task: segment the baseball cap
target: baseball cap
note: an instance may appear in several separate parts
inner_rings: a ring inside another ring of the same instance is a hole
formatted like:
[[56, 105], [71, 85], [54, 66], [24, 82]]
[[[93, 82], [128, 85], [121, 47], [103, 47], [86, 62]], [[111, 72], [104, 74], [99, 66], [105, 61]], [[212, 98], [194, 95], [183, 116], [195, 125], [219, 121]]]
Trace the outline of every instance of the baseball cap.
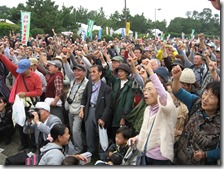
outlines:
[[111, 61], [116, 61], [123, 62], [123, 58], [120, 56], [116, 56], [112, 58]]
[[180, 82], [192, 84], [196, 82], [195, 74], [194, 74], [193, 70], [189, 68], [185, 68], [182, 72], [180, 78]]
[[37, 65], [38, 64], [38, 60], [35, 58], [29, 58], [31, 67], [33, 65]]
[[76, 69], [78, 69], [84, 71], [86, 71], [86, 69], [83, 65], [79, 64], [75, 66], [74, 65], [73, 70]]
[[18, 67], [16, 71], [18, 73], [24, 73], [30, 66], [30, 60], [26, 59], [21, 59], [18, 63]]
[[48, 64], [50, 64], [60, 68], [62, 68], [62, 63], [58, 60], [51, 60], [53, 61], [48, 61]]
[[50, 105], [48, 103], [44, 102], [37, 102], [35, 106], [35, 108], [39, 109], [43, 109], [49, 111], [50, 113]]

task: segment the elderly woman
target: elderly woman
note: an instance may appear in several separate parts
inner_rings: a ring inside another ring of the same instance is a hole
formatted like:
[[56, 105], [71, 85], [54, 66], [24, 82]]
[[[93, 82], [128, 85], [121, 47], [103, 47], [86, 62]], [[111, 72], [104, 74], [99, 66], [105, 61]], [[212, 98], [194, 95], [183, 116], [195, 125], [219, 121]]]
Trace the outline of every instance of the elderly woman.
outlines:
[[175, 163], [179, 165], [194, 165], [217, 164], [217, 161], [220, 157], [220, 129], [221, 125], [220, 114], [220, 81], [215, 81], [208, 83], [202, 95], [201, 99], [196, 95], [188, 92], [182, 88], [179, 81], [182, 71], [179, 66], [175, 66], [172, 70], [173, 78], [173, 85], [172, 87], [174, 95], [188, 107], [189, 113], [188, 121], [186, 124], [181, 136], [178, 141], [175, 147]]
[[139, 135], [129, 139], [130, 144], [132, 145], [136, 143], [138, 144], [136, 146], [139, 151], [143, 152], [146, 144], [146, 151], [145, 155], [146, 159], [146, 165], [168, 165], [172, 164], [174, 156], [174, 151], [173, 147], [174, 143], [174, 130], [176, 122], [177, 116], [177, 110], [173, 102], [171, 95], [167, 92], [156, 74], [152, 70], [150, 62], [143, 63], [145, 68], [150, 75], [150, 80], [147, 81], [143, 90], [146, 104], [148, 105], [145, 110], [141, 129]]

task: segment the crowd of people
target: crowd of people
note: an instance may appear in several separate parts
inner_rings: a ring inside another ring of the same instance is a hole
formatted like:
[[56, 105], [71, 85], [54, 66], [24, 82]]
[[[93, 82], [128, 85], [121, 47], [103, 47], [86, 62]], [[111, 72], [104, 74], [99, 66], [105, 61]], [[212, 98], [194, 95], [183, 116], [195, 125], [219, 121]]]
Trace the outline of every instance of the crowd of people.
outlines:
[[[88, 43], [80, 38], [74, 39], [70, 36], [59, 36], [53, 31], [53, 36], [47, 35], [38, 35], [34, 38], [30, 37], [27, 44], [21, 44], [16, 35], [6, 36], [0, 39], [0, 132], [6, 144], [10, 144], [13, 133], [18, 129], [20, 144], [18, 151], [28, 150], [37, 153], [40, 158], [38, 165], [78, 165], [77, 159], [87, 161], [86, 157], [79, 155], [85, 152], [90, 152], [93, 159], [98, 159], [95, 165], [127, 165], [127, 160], [132, 160], [128, 165], [144, 165], [138, 162], [138, 157], [142, 152], [146, 160], [146, 165], [217, 165], [220, 158], [220, 136], [221, 132], [220, 105], [220, 40], [206, 38], [202, 32], [197, 38], [192, 40], [179, 38], [178, 37], [165, 40], [147, 38], [142, 40], [127, 38], [115, 38], [111, 41], [101, 40], [93, 40]], [[12, 109], [16, 96], [23, 100], [26, 114], [26, 120], [23, 126], [17, 123], [13, 126]], [[109, 147], [106, 151], [102, 149], [99, 139], [98, 126], [107, 129]], [[128, 151], [133, 158], [126, 159]]]

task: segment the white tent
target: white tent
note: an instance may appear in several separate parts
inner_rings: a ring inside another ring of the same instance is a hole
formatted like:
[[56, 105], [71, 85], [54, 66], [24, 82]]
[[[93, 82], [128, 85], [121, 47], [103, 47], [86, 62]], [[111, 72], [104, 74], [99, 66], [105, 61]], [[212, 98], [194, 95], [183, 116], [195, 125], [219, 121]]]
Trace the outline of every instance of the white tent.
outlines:
[[154, 36], [156, 35], [157, 38], [158, 34], [160, 34], [164, 33], [160, 30], [158, 29], [155, 29], [151, 30], [151, 31]]
[[[122, 34], [122, 29], [124, 29], [124, 32], [126, 35], [125, 28], [120, 28], [115, 31], [113, 32], [117, 34]], [[132, 34], [133, 36], [133, 31], [129, 30], [129, 34]]]
[[[78, 35], [80, 35], [83, 30], [86, 32], [87, 32], [88, 25], [81, 23], [77, 23], [80, 24], [80, 27], [78, 31], [77, 32]], [[100, 30], [101, 28], [101, 26], [94, 25], [93, 27], [93, 31], [96, 30]]]
[[5, 22], [11, 24], [16, 24], [7, 19], [0, 19], [0, 22]]

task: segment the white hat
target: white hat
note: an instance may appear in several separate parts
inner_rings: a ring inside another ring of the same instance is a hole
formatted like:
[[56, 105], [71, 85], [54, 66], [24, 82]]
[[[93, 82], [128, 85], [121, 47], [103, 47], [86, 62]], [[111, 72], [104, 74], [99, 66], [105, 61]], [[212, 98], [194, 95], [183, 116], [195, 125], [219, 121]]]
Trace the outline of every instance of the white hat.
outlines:
[[35, 108], [39, 109], [43, 109], [49, 111], [50, 113], [50, 105], [48, 103], [44, 102], [37, 102], [35, 106]]
[[195, 74], [194, 74], [193, 70], [189, 68], [185, 68], [182, 72], [180, 78], [180, 82], [192, 84], [196, 82]]

